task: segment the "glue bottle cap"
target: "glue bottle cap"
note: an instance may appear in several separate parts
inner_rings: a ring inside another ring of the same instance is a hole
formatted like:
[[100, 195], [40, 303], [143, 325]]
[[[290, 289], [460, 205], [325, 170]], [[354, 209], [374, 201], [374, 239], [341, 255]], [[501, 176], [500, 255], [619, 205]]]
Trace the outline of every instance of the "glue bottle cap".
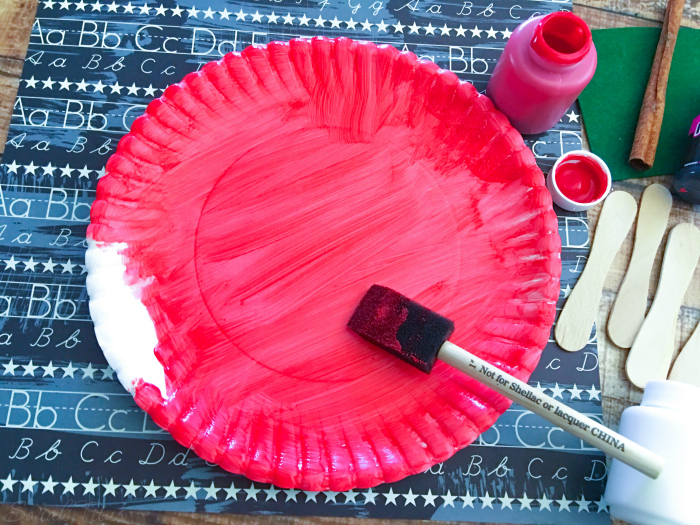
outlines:
[[566, 65], [574, 64], [582, 60], [589, 51], [592, 44], [592, 36], [588, 25], [579, 17], [569, 12], [556, 12], [542, 18], [536, 27], [531, 42], [532, 49], [541, 57], [557, 64]]

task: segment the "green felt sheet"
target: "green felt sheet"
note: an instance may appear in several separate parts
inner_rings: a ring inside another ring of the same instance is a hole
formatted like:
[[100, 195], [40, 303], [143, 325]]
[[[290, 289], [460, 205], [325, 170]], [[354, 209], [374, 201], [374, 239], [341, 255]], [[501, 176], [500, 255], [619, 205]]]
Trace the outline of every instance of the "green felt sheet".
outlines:
[[660, 28], [618, 28], [592, 31], [598, 55], [598, 63], [595, 76], [579, 98], [585, 126], [592, 151], [605, 160], [615, 180], [675, 173], [681, 167], [685, 152], [686, 138], [692, 121], [700, 112], [700, 30], [681, 28], [675, 49], [669, 80], [661, 135], [653, 167], [649, 170], [641, 172], [629, 167], [627, 162], [633, 141], [637, 121], [660, 32]]

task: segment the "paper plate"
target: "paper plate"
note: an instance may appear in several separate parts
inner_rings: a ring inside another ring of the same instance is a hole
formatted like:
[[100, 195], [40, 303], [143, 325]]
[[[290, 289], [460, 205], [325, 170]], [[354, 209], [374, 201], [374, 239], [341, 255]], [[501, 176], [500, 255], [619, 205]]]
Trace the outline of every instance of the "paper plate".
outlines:
[[107, 359], [138, 404], [179, 441], [205, 459], [256, 481], [309, 490], [345, 490], [398, 480], [448, 458], [492, 425], [510, 402], [440, 362], [430, 377], [360, 339], [345, 326], [362, 295], [373, 283], [387, 285], [454, 320], [457, 329], [452, 340], [526, 381], [548, 339], [559, 291], [560, 247], [556, 219], [542, 174], [520, 136], [486, 98], [451, 73], [394, 48], [349, 40], [317, 38], [250, 48], [209, 64], [165, 91], [134, 124], [107, 165], [107, 174], [99, 181], [88, 233], [88, 292], [97, 337]]

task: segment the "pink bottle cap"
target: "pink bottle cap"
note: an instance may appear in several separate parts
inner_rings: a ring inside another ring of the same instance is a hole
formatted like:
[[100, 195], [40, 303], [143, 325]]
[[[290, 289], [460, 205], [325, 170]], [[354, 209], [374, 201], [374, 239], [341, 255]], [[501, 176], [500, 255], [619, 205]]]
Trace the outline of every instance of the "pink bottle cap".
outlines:
[[592, 34], [587, 24], [579, 17], [569, 12], [556, 12], [544, 17], [536, 27], [531, 42], [531, 46], [536, 53], [542, 57], [555, 63], [565, 65], [577, 63], [587, 54], [592, 44]]

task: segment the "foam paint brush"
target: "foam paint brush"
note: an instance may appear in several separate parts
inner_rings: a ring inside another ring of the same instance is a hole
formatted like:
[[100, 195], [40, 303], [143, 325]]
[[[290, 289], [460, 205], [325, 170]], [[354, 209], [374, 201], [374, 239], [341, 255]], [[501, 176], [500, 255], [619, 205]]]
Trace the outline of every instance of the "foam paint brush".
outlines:
[[348, 327], [370, 342], [384, 349], [424, 372], [429, 374], [438, 359], [458, 369], [474, 379], [602, 451], [654, 479], [661, 473], [665, 459], [607, 428], [594, 420], [547, 396], [488, 362], [448, 341], [454, 329], [453, 322], [387, 287], [373, 285], [365, 295], [350, 319]]

